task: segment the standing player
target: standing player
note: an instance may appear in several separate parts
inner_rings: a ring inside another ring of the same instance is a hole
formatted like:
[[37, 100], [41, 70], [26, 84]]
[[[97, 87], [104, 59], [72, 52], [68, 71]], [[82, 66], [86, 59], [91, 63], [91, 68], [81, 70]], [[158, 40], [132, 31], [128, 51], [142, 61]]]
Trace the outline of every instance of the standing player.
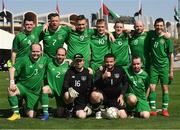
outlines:
[[168, 39], [163, 36], [163, 33], [165, 28], [165, 24], [163, 19], [161, 18], [159, 18], [155, 20], [154, 28], [155, 26], [155, 31], [151, 31], [149, 34], [149, 38], [151, 53], [152, 61], [150, 69], [150, 94], [149, 99], [150, 97], [151, 114], [152, 116], [156, 116], [157, 115], [156, 108], [156, 94], [155, 89], [156, 91], [156, 86], [159, 80], [161, 84], [163, 96], [162, 97], [162, 115], [168, 117], [169, 115], [168, 110], [169, 96], [169, 92], [168, 85], [171, 79], [172, 81], [173, 77], [173, 66], [174, 62], [173, 49], [173, 44], [171, 39]]
[[144, 29], [144, 25], [142, 21], [138, 20], [139, 21], [135, 21], [134, 26], [135, 31], [131, 38], [129, 43], [131, 51], [131, 55], [134, 56], [139, 56], [141, 58], [142, 62], [142, 68], [149, 73], [150, 66], [150, 62], [149, 58], [150, 60], [149, 54], [150, 52], [149, 47], [150, 49], [149, 45], [150, 47], [148, 40], [147, 41], [147, 36], [148, 32], [145, 32]]
[[91, 45], [90, 43], [91, 51], [91, 55], [90, 66], [94, 72], [103, 64], [103, 58], [106, 54], [110, 53], [110, 43], [109, 39], [107, 35], [105, 35], [106, 27], [104, 19], [98, 19], [96, 24], [97, 24], [96, 26], [97, 30], [93, 33], [95, 34], [91, 36]]
[[25, 18], [24, 21], [23, 26], [24, 28], [22, 32], [18, 33], [15, 37], [13, 41], [12, 51], [11, 58], [12, 64], [14, 64], [17, 58], [22, 57], [26, 55], [28, 56], [30, 53], [30, 47], [32, 43], [37, 43], [39, 42], [38, 33], [36, 36], [37, 31], [33, 30], [33, 29], [35, 26], [35, 21], [30, 18]]
[[67, 103], [67, 108], [70, 118], [73, 111], [74, 112], [75, 112], [76, 117], [77, 117], [81, 119], [87, 118], [85, 117], [90, 114], [89, 111], [86, 111], [87, 105], [89, 100], [89, 96], [91, 89], [91, 76], [89, 73], [88, 69], [84, 68], [84, 58], [82, 54], [78, 53], [74, 55], [74, 67], [71, 67], [66, 73], [64, 81], [64, 93], [65, 91], [64, 98], [66, 105]]
[[[42, 56], [42, 48], [40, 44], [33, 44], [31, 47], [31, 51], [30, 56], [27, 56], [23, 57], [15, 63], [13, 67], [11, 67], [9, 71], [10, 75], [10, 85], [8, 88], [9, 97], [8, 98], [10, 105], [13, 111], [14, 112], [12, 116], [7, 119], [11, 121], [15, 120], [20, 119], [20, 115], [19, 112], [17, 95], [23, 96], [25, 98], [27, 110], [28, 110], [27, 115], [32, 118], [33, 117], [35, 116], [35, 112], [34, 111], [37, 107], [40, 94], [44, 77], [45, 69], [47, 62], [47, 58]], [[18, 80], [16, 84], [15, 83], [15, 78], [14, 80], [15, 74], [17, 74], [18, 78]]]
[[50, 97], [55, 97], [56, 101], [57, 108], [57, 112], [58, 116], [62, 117], [64, 113], [64, 109], [62, 89], [63, 84], [64, 80], [64, 76], [66, 72], [69, 67], [69, 66], [68, 62], [65, 61], [66, 55], [66, 50], [63, 48], [58, 48], [56, 54], [56, 58], [55, 58], [48, 63], [47, 68], [47, 85], [45, 85], [42, 89], [42, 103], [43, 113], [44, 113], [41, 119], [42, 120], [48, 120], [49, 116], [48, 109], [48, 95], [50, 95]]
[[[118, 113], [119, 117], [122, 118], [126, 118], [127, 116], [127, 115], [124, 109], [124, 102], [123, 98], [128, 86], [127, 77], [124, 72], [123, 69], [115, 66], [115, 56], [112, 54], [106, 54], [104, 57], [105, 66], [102, 70], [98, 70], [95, 77], [94, 90], [91, 94], [90, 99], [91, 105], [98, 108], [102, 103], [107, 107], [115, 107], [119, 110]], [[98, 111], [96, 113], [96, 119], [101, 119], [101, 113], [102, 112]]]
[[123, 33], [124, 27], [124, 22], [122, 21], [116, 21], [114, 27], [115, 31], [113, 32], [112, 33], [115, 38], [116, 39], [114, 43], [111, 44], [111, 48], [112, 54], [114, 54], [116, 57], [116, 65], [121, 66], [127, 67], [128, 66], [130, 62], [129, 57], [129, 46], [128, 42], [129, 36], [128, 38], [128, 33], [124, 32]]
[[132, 56], [132, 66], [127, 70], [128, 80], [129, 86], [126, 92], [127, 106], [127, 108], [135, 109], [135, 112], [139, 113], [142, 118], [148, 119], [150, 115], [150, 109], [149, 105], [147, 101], [147, 92], [149, 85], [149, 81], [148, 74], [142, 69], [141, 68], [141, 61], [140, 57], [138, 57], [134, 56], [133, 58]]
[[58, 14], [56, 13], [52, 13], [48, 15], [49, 17], [49, 25], [47, 31], [46, 31], [42, 33], [41, 34], [40, 39], [44, 40], [43, 41], [44, 49], [44, 53], [48, 55], [51, 58], [55, 58], [56, 56], [56, 51], [59, 47], [63, 47], [65, 39], [66, 38], [68, 34], [65, 27], [61, 26], [60, 25], [60, 18]]

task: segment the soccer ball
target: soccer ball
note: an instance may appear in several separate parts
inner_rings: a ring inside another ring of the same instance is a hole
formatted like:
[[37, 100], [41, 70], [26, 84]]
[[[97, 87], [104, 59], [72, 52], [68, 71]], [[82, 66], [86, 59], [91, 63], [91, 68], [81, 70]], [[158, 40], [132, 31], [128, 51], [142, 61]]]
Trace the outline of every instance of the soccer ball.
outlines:
[[108, 119], [114, 119], [118, 118], [118, 109], [114, 107], [109, 107], [111, 108], [107, 108], [106, 111], [106, 115]]

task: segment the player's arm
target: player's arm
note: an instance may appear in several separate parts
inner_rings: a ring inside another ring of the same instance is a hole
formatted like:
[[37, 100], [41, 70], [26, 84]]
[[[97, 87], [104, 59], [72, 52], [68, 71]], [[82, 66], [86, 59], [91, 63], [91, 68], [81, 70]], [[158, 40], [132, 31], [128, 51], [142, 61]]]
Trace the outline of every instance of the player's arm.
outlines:
[[12, 49], [11, 57], [12, 65], [14, 65], [16, 59], [16, 55], [17, 53], [13, 50]]
[[173, 53], [170, 53], [169, 56], [170, 61], [169, 59], [170, 63], [170, 67], [169, 74], [169, 79], [172, 80], [173, 80], [173, 76], [174, 78], [173, 73], [174, 61], [174, 57]]
[[115, 40], [115, 38], [112, 33], [107, 30], [105, 30], [105, 34], [108, 35], [109, 38], [111, 42], [114, 42]]
[[62, 21], [61, 20], [60, 25], [64, 25], [69, 27], [73, 30], [75, 31], [76, 29], [77, 28], [73, 25], [67, 22]]
[[12, 92], [16, 91], [16, 86], [14, 77], [15, 73], [15, 68], [13, 67], [12, 66], [9, 70], [9, 78], [10, 84], [8, 89], [11, 91], [14, 91]]

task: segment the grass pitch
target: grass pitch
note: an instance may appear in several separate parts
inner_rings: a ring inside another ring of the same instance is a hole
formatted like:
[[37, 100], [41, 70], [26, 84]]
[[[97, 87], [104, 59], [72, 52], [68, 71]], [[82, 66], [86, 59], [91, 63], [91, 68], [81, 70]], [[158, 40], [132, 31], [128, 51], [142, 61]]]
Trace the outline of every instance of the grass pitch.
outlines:
[[[180, 129], [180, 89], [179, 91], [180, 83], [180, 71], [175, 71], [174, 74], [174, 80], [171, 86], [170, 87], [170, 102], [169, 107], [170, 117], [167, 118], [160, 115], [160, 114], [156, 117], [150, 117], [150, 119], [146, 120], [138, 118], [128, 119], [115, 119], [111, 120], [105, 119], [97, 120], [93, 117], [88, 118], [83, 120], [73, 118], [68, 120], [64, 118], [56, 118], [52, 117], [47, 121], [41, 121], [40, 119], [36, 118], [32, 119], [28, 118], [23, 118], [20, 120], [15, 121], [11, 122], [6, 120], [10, 113], [10, 109], [7, 98], [8, 77], [8, 73], [6, 72], [0, 72], [0, 129]], [[159, 86], [158, 85], [157, 90], [158, 107], [161, 108], [161, 90]], [[50, 102], [50, 106], [54, 108], [55, 108], [55, 104], [53, 99], [51, 99]]]

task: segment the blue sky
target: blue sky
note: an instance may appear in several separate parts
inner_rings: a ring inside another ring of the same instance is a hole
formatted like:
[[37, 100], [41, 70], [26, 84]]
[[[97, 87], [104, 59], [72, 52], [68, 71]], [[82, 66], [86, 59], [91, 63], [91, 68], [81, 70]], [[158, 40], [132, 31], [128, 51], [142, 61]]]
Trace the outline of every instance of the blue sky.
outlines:
[[[56, 0], [4, 0], [5, 6], [7, 10], [9, 10], [15, 14], [18, 13], [26, 11], [33, 11], [37, 13], [46, 13], [50, 12], [55, 11], [56, 5]], [[143, 15], [151, 16], [155, 18], [160, 17], [162, 17], [167, 20], [174, 21], [173, 14], [174, 16], [174, 7], [175, 5], [177, 9], [178, 4], [178, 0], [141, 0], [143, 11]], [[91, 16], [89, 15], [94, 12], [95, 13], [100, 7], [100, 1], [102, 0], [59, 0], [60, 6], [60, 10], [61, 14], [65, 14], [75, 12], [73, 13], [81, 14], [85, 14], [87, 18]], [[133, 16], [134, 12], [138, 11], [138, 6], [139, 0], [103, 0], [104, 3], [113, 11], [119, 14], [120, 15], [124, 15]]]

